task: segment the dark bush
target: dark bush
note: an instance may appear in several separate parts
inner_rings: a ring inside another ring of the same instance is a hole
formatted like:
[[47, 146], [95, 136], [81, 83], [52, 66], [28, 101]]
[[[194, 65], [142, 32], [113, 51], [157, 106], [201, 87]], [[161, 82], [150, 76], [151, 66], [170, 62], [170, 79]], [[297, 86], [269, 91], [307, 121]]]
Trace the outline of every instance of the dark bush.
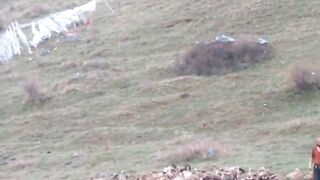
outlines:
[[252, 66], [252, 65], [262, 61], [267, 60], [272, 58], [274, 53], [273, 47], [267, 43], [265, 44], [260, 44], [256, 41], [249, 39], [242, 39], [244, 38], [231, 42], [225, 42], [215, 41], [208, 43], [201, 43], [196, 45], [192, 47], [179, 59], [175, 63], [175, 68], [178, 74], [183, 75], [193, 74], [200, 75], [216, 75], [223, 74]]

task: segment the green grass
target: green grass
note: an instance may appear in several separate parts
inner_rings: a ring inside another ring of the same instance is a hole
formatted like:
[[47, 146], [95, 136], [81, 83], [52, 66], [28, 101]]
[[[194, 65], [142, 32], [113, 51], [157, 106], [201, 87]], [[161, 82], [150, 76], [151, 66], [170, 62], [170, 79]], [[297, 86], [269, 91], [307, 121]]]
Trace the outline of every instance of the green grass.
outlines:
[[[318, 120], [320, 116], [319, 106], [320, 92], [298, 93], [290, 90], [287, 83], [288, 75], [293, 64], [305, 61], [318, 61], [320, 41], [317, 37], [320, 27], [318, 20], [320, 3], [316, 0], [305, 1], [295, 0], [279, 0], [259, 1], [247, 0], [214, 1], [205, 0], [201, 1], [183, 0], [146, 1], [123, 0], [112, 3], [117, 14], [111, 17], [102, 4], [94, 15], [94, 26], [86, 35], [87, 43], [65, 43], [55, 44], [59, 48], [49, 56], [42, 57], [32, 56], [33, 60], [28, 62], [28, 55], [17, 58], [13, 64], [0, 66], [1, 83], [0, 102], [0, 178], [9, 179], [86, 179], [98, 173], [112, 173], [124, 170], [133, 173], [139, 173], [161, 168], [171, 162], [158, 162], [153, 159], [159, 151], [169, 148], [165, 144], [186, 133], [191, 136], [213, 138], [229, 144], [233, 150], [233, 154], [213, 160], [192, 160], [192, 165], [200, 168], [216, 164], [221, 166], [268, 167], [277, 172], [287, 172], [297, 168], [307, 170], [311, 146], [320, 129]], [[209, 39], [222, 32], [233, 34], [246, 33], [263, 35], [269, 38], [274, 45], [277, 52], [274, 59], [246, 70], [222, 76], [198, 77], [194, 76], [178, 77], [172, 70], [173, 61], [193, 42]], [[24, 99], [21, 83], [31, 75], [37, 76], [42, 86], [52, 94], [52, 100], [42, 105], [30, 105], [22, 103]], [[67, 1], [62, 4], [57, 1], [49, 7], [53, 10], [63, 9]], [[26, 166], [18, 166], [12, 158], [32, 162]], [[289, 123], [297, 119], [302, 119], [303, 123], [296, 128]], [[63, 84], [74, 78], [77, 72], [83, 77], [68, 84]], [[76, 66], [66, 67], [65, 63], [81, 62]], [[93, 67], [85, 63], [96, 62], [99, 67]], [[189, 98], [180, 98], [183, 93], [191, 94]], [[79, 158], [72, 158], [73, 153], [79, 153]], [[22, 20], [17, 11], [13, 16]], [[78, 89], [67, 92], [65, 88]], [[61, 88], [55, 89], [55, 84]]]

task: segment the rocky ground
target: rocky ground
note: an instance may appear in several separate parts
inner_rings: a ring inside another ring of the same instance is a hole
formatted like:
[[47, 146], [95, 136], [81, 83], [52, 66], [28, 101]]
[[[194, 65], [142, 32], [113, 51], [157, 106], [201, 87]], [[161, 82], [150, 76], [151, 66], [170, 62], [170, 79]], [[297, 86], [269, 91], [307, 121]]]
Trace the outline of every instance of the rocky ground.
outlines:
[[211, 170], [203, 170], [192, 168], [189, 164], [184, 167], [179, 167], [175, 165], [166, 167], [160, 171], [156, 171], [142, 175], [129, 175], [124, 171], [111, 175], [98, 174], [90, 179], [93, 180], [110, 180], [108, 179], [116, 180], [125, 180], [129, 179], [144, 180], [285, 180], [312, 180], [312, 173], [303, 173], [298, 169], [284, 176], [276, 174], [266, 168], [262, 167], [258, 169], [244, 169], [238, 166], [231, 167], [227, 168], [222, 168], [212, 167]]

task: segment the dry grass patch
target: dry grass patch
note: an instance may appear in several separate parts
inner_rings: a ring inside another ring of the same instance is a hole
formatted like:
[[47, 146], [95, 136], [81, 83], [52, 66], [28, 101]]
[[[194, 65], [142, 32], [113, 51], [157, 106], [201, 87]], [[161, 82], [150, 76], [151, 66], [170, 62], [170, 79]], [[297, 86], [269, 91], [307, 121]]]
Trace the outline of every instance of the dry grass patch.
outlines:
[[58, 93], [67, 94], [74, 91], [80, 91], [84, 90], [86, 85], [83, 85], [83, 80], [85, 80], [86, 76], [85, 74], [81, 73], [76, 73], [72, 76], [68, 77], [61, 81], [56, 83], [52, 88], [52, 91]]
[[222, 156], [228, 155], [231, 151], [230, 146], [221, 143], [212, 139], [195, 139], [189, 136], [186, 136], [185, 139], [172, 140], [175, 141], [171, 144], [169, 144], [170, 148], [167, 150], [163, 150], [165, 151], [158, 152], [156, 160], [161, 161], [169, 162], [173, 163], [188, 162], [195, 160], [203, 160], [219, 158]]
[[35, 78], [35, 77], [31, 77], [26, 81], [24, 82], [22, 87], [24, 91], [25, 95], [25, 102], [32, 103], [43, 103], [49, 100], [51, 97], [40, 87], [38, 79]]
[[111, 113], [108, 115], [108, 119], [113, 120], [117, 120], [119, 122], [133, 122], [137, 116], [135, 113], [135, 112], [129, 110], [123, 109], [119, 109], [118, 111]]
[[274, 54], [274, 49], [269, 43], [263, 44], [259, 44], [256, 39], [243, 36], [242, 37], [233, 42], [227, 42], [213, 41], [209, 43], [201, 43], [196, 45], [192, 47], [184, 54], [182, 58], [177, 60], [175, 63], [175, 69], [178, 74], [183, 75], [189, 74], [204, 75], [218, 75], [246, 68], [251, 66], [262, 61], [271, 59]]
[[15, 160], [11, 160], [13, 161], [9, 162], [8, 167], [11, 171], [19, 171], [26, 168], [31, 168], [29, 167], [36, 165], [35, 160], [31, 159], [17, 159]]
[[158, 95], [162, 95], [160, 94], [166, 95], [170, 93], [184, 92], [188, 92], [198, 90], [199, 87], [203, 81], [201, 78], [193, 76], [180, 76], [182, 77], [177, 77], [160, 81], [155, 81], [143, 83], [144, 84], [139, 85], [139, 90], [145, 93], [150, 93]]
[[96, 61], [86, 61], [83, 63], [83, 67], [84, 71], [102, 70], [112, 69], [111, 68], [111, 67], [108, 62], [103, 61], [99, 61], [100, 60]]
[[70, 61], [62, 62], [60, 65], [60, 67], [66, 70], [77, 68], [81, 68], [82, 71], [86, 72], [98, 70], [104, 70], [111, 69], [111, 67], [108, 62], [102, 61], [96, 60], [98, 61], [91, 61], [93, 60], [88, 61], [78, 60], [73, 60], [75, 61]]
[[[80, 71], [80, 73], [75, 73], [72, 75], [64, 79], [57, 82], [52, 86], [51, 91], [56, 93], [57, 94], [68, 94], [74, 92], [78, 92], [89, 93], [94, 91], [92, 90], [97, 90], [97, 86], [98, 87], [105, 82], [107, 78], [112, 77], [109, 74], [102, 71], [95, 71], [84, 73]], [[102, 91], [97, 91], [100, 92], [104, 92]]]
[[299, 131], [304, 129], [307, 130], [315, 126], [319, 126], [319, 123], [317, 123], [317, 120], [312, 118], [298, 118], [285, 122], [281, 123], [276, 126], [276, 131], [282, 134], [290, 134], [295, 133]]
[[173, 104], [183, 99], [184, 99], [183, 94], [176, 94], [172, 95], [164, 96], [157, 98], [156, 98], [142, 102], [134, 104], [133, 107], [134, 110], [142, 111], [146, 111], [146, 110], [150, 111], [152, 110], [156, 110], [159, 108], [168, 106]]
[[73, 69], [76, 68], [81, 67], [84, 63], [85, 62], [78, 60], [74, 60], [76, 61], [67, 61], [63, 62], [60, 64], [60, 68], [64, 69], [65, 70]]
[[315, 68], [318, 67], [310, 64], [296, 64], [292, 69], [290, 73], [289, 78], [290, 83], [293, 87], [295, 89], [300, 91], [317, 90], [320, 88], [320, 72], [319, 68]]

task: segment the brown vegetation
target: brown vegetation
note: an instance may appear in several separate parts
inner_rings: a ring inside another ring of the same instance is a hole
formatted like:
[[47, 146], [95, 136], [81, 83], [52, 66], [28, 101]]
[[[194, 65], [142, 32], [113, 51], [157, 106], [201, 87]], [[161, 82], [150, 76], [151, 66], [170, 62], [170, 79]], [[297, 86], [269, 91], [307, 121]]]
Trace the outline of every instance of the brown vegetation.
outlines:
[[169, 161], [173, 163], [180, 162], [188, 162], [197, 159], [197, 160], [201, 159], [201, 160], [218, 158], [231, 152], [230, 148], [227, 146], [210, 139], [200, 139], [202, 140], [191, 138], [193, 137], [185, 137], [187, 138], [173, 140], [175, 141], [173, 142], [177, 142], [178, 144], [175, 143], [170, 145], [172, 147], [170, 149], [159, 153], [157, 157], [158, 162], [159, 161], [163, 161], [161, 160]]
[[299, 64], [294, 66], [290, 73], [290, 79], [292, 86], [293, 84], [294, 89], [302, 91], [315, 90], [319, 89], [320, 87], [320, 73], [319, 69], [313, 67], [315, 67], [315, 66], [303, 64]]
[[252, 41], [252, 38], [246, 38], [242, 37], [233, 42], [227, 42], [213, 41], [209, 43], [201, 43], [194, 46], [185, 53], [182, 58], [177, 60], [175, 64], [175, 69], [179, 75], [184, 75], [188, 74], [205, 75], [216, 75], [223, 74], [237, 70], [246, 68], [251, 66], [256, 63], [266, 60], [271, 59], [274, 53], [273, 47], [267, 43], [268, 44], [259, 44], [256, 39]]
[[37, 79], [33, 77], [32, 77], [27, 80], [27, 81], [23, 83], [23, 88], [25, 95], [26, 99], [24, 100], [29, 103], [43, 103], [50, 99], [50, 96], [42, 91], [40, 87], [39, 83]]

